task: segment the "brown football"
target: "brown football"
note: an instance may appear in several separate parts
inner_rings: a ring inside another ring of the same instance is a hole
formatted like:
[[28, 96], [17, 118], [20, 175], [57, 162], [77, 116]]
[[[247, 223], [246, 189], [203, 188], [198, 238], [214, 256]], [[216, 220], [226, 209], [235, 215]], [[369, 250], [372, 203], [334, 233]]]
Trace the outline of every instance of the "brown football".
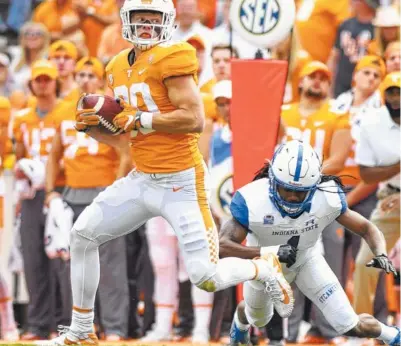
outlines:
[[120, 113], [123, 109], [120, 105], [115, 99], [111, 97], [106, 95], [94, 94], [88, 94], [83, 97], [81, 101], [80, 107], [83, 109], [89, 109], [94, 108], [96, 112], [100, 119], [100, 122], [97, 128], [100, 132], [108, 134], [117, 135], [123, 132], [121, 129], [116, 128], [113, 124], [113, 120], [116, 115]]

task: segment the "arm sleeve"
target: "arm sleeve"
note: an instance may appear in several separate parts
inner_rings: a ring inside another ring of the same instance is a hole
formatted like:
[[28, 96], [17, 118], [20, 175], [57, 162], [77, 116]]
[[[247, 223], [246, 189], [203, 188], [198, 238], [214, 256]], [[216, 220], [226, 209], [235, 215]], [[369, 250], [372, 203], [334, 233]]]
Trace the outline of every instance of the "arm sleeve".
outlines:
[[373, 151], [365, 129], [362, 126], [360, 133], [359, 139], [357, 140], [355, 152], [355, 160], [358, 165], [361, 165], [371, 167], [376, 166], [376, 159]]
[[248, 207], [246, 201], [241, 193], [237, 191], [234, 196], [231, 202], [230, 209], [232, 215], [234, 219], [247, 229], [249, 228], [249, 214]]

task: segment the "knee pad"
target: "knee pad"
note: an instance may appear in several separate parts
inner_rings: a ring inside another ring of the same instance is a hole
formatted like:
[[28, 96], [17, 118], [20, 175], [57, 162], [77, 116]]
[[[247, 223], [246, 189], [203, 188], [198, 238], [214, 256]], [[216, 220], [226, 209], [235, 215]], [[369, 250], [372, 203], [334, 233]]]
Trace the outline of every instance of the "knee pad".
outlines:
[[191, 262], [187, 263], [187, 269], [189, 278], [191, 282], [199, 288], [208, 292], [214, 292], [218, 289], [216, 280], [214, 279], [215, 273], [215, 268], [216, 266], [212, 263], [205, 263], [200, 260], [196, 260]]
[[78, 231], [73, 227], [70, 233], [70, 252], [84, 250], [89, 247], [99, 247], [99, 244], [81, 234], [81, 231]]
[[249, 323], [254, 326], [260, 328], [265, 326], [269, 323], [273, 316], [273, 306], [272, 304], [270, 308], [268, 306], [264, 308], [258, 309], [253, 308], [245, 304], [245, 314]]

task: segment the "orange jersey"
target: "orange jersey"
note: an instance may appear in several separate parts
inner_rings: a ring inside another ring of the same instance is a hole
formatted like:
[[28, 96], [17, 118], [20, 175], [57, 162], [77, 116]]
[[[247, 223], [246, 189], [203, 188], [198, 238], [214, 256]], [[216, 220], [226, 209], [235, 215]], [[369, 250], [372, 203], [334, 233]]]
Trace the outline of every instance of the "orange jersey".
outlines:
[[[41, 119], [34, 108], [26, 108], [16, 113], [13, 122], [13, 136], [16, 142], [23, 145], [25, 150], [25, 157], [30, 158], [39, 159], [46, 164], [50, 152], [53, 138], [56, 132], [57, 120], [55, 120], [61, 116], [65, 116], [63, 113], [59, 114], [62, 110], [62, 103], [58, 103], [54, 109]], [[57, 177], [56, 186], [64, 186], [65, 181], [63, 172]]]
[[[109, 87], [113, 90], [116, 97], [123, 96], [125, 100], [142, 111], [166, 113], [176, 110], [168, 96], [168, 91], [163, 82], [166, 78], [174, 76], [192, 75], [196, 82], [198, 65], [195, 50], [189, 43], [181, 43], [162, 43], [146, 51], [142, 52], [134, 64], [130, 65], [128, 60], [129, 50], [122, 51], [110, 61], [106, 68], [106, 75]], [[199, 134], [191, 133], [184, 134], [159, 132], [154, 130], [141, 128], [140, 131], [131, 131], [131, 145], [133, 146], [134, 160], [138, 170], [148, 173], [172, 173], [194, 167], [202, 162], [202, 157], [198, 147]]]
[[325, 159], [329, 158], [330, 154], [330, 148], [333, 135], [336, 130], [340, 129], [349, 128], [348, 122], [344, 121], [345, 115], [336, 113], [331, 109], [330, 102], [327, 102], [317, 111], [307, 117], [302, 116], [299, 111], [299, 104], [295, 103], [282, 106], [282, 111], [281, 115], [286, 128], [286, 139], [289, 140], [297, 139], [309, 143], [316, 151], [320, 158]]
[[58, 6], [57, 1], [53, 0], [47, 0], [38, 5], [33, 14], [32, 21], [37, 22], [44, 24], [50, 32], [62, 32], [63, 26], [62, 24], [63, 20], [69, 17], [77, 17], [77, 15], [73, 9], [71, 1], [67, 1], [63, 6]]
[[82, 132], [77, 132], [74, 127], [75, 125], [75, 117], [76, 103], [72, 102], [64, 103], [65, 116], [58, 119], [59, 123], [57, 129], [60, 135], [63, 149], [63, 158], [66, 181], [66, 186], [74, 188], [86, 188], [105, 187], [110, 185], [116, 180], [116, 174], [119, 162], [119, 156], [113, 147], [99, 142]]
[[[106, 26], [90, 16], [86, 16], [81, 24], [81, 28], [85, 35], [85, 42], [87, 47], [89, 51], [89, 55], [96, 58], [99, 44], [101, 39], [102, 33]], [[94, 9], [96, 14], [104, 16], [109, 16], [119, 12], [115, 0], [88, 0], [85, 5]]]
[[296, 28], [301, 47], [309, 53], [313, 59], [326, 63], [329, 57], [330, 53], [335, 41], [338, 26], [351, 15], [349, 8], [349, 0], [303, 0], [297, 12]]

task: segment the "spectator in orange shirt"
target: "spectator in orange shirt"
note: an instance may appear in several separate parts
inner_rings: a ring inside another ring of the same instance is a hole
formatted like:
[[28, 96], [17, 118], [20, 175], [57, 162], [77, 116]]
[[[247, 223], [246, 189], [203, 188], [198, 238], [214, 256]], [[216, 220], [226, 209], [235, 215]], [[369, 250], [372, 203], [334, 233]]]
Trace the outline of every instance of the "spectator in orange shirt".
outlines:
[[79, 17], [79, 23], [80, 27], [85, 34], [86, 44], [88, 48], [90, 56], [95, 57], [97, 56], [98, 45], [99, 45], [102, 33], [105, 27], [118, 21], [119, 20], [118, 13], [118, 9], [114, 0], [72, 0], [72, 6], [78, 15]]
[[331, 49], [334, 45], [337, 29], [342, 22], [350, 16], [349, 4], [349, 0], [330, 0], [310, 1], [304, 0], [300, 2], [300, 6], [297, 12], [297, 16], [295, 25], [302, 49], [308, 52], [313, 60], [317, 60], [326, 63], [330, 53]]
[[75, 69], [75, 65], [78, 55], [77, 49], [74, 44], [66, 40], [60, 40], [55, 42], [50, 46], [49, 51], [49, 58], [57, 67], [59, 75], [59, 79], [61, 83], [61, 88], [59, 97], [68, 100], [72, 97], [73, 99], [75, 93], [71, 94], [77, 87], [76, 83], [75, 83], [73, 74]]
[[35, 10], [32, 19], [35, 22], [41, 23], [46, 26], [51, 36], [52, 41], [68, 37], [70, 35], [74, 35], [79, 29], [79, 17], [72, 7], [72, 0], [44, 0]]
[[[125, 49], [132, 49], [132, 44], [124, 39], [123, 40], [122, 33], [122, 27], [121, 22], [119, 19], [117, 22], [105, 28], [101, 36], [101, 37], [97, 53], [97, 57], [106, 65], [110, 60], [114, 56], [118, 53]], [[125, 0], [116, 0], [116, 4], [120, 10], [123, 5]]]

